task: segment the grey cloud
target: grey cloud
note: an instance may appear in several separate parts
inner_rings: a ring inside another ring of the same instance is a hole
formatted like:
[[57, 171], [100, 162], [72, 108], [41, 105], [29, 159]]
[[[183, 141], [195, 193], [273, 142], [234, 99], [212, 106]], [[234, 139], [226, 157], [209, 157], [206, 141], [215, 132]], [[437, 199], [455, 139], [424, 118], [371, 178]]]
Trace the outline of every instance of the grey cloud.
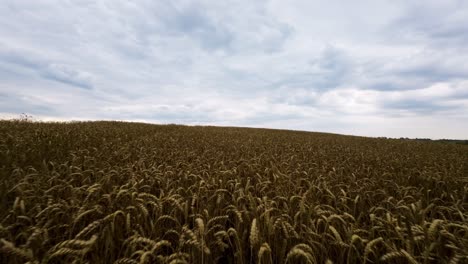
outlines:
[[415, 68], [410, 67], [396, 70], [388, 70], [384, 72], [383, 76], [381, 75], [373, 76], [372, 70], [367, 74], [371, 75], [365, 80], [358, 80], [363, 89], [367, 89], [381, 91], [400, 91], [421, 89], [429, 86], [432, 84], [439, 82], [452, 82], [464, 79], [463, 76], [449, 71], [442, 71], [429, 65]]
[[394, 57], [374, 58], [367, 62], [359, 64], [355, 64], [359, 70], [360, 74], [353, 76], [352, 82], [364, 89], [368, 89], [384, 91], [389, 90], [408, 90], [421, 89], [440, 82], [456, 82], [468, 79], [468, 56], [456, 50], [451, 49], [441, 50], [431, 47], [425, 47], [404, 57]]
[[414, 89], [414, 87], [419, 86], [419, 84], [409, 83], [406, 81], [402, 81], [396, 78], [384, 78], [387, 80], [381, 80], [379, 79], [366, 82], [364, 86], [366, 89], [382, 91], [395, 90], [407, 90]]
[[153, 45], [155, 40], [157, 45], [164, 45], [164, 40], [176, 41], [180, 38], [184, 38], [187, 46], [196, 45], [208, 52], [223, 51], [229, 53], [261, 52], [270, 53], [280, 51], [284, 43], [293, 33], [292, 27], [278, 21], [273, 17], [267, 15], [265, 2], [254, 2], [242, 3], [225, 1], [214, 4], [202, 1], [197, 3], [184, 1], [158, 1], [156, 2], [142, 2], [138, 4], [120, 3], [112, 11], [126, 14], [125, 18], [116, 17], [114, 23], [122, 27], [125, 32], [124, 39], [131, 35], [130, 41], [141, 49], [148, 49]]
[[1, 112], [12, 113], [18, 114], [23, 113], [44, 115], [57, 114], [53, 107], [48, 106], [41, 102], [38, 102], [33, 99], [26, 96], [15, 95], [2, 92], [0, 92], [0, 98]]
[[400, 78], [413, 78], [422, 79], [429, 83], [436, 82], [441, 82], [456, 79], [463, 79], [468, 77], [468, 73], [458, 72], [456, 70], [444, 69], [440, 68], [435, 65], [424, 65], [422, 66], [413, 68], [403, 69], [394, 73]]
[[[321, 92], [337, 88], [352, 81], [352, 77], [356, 63], [343, 51], [331, 45], [327, 45], [320, 53], [317, 57], [310, 59], [305, 69], [297, 71], [293, 71], [287, 74], [281, 79], [267, 85], [268, 88], [273, 89], [279, 88], [293, 90], [300, 89]], [[304, 100], [304, 103], [309, 102], [309, 100]], [[297, 99], [293, 99], [298, 103], [300, 103]]]
[[22, 56], [21, 54], [17, 54], [16, 52], [7, 49], [7, 51], [5, 52], [1, 52], [0, 50], [0, 60], [5, 63], [5, 62], [8, 63], [20, 66], [26, 68], [34, 69], [38, 68], [43, 67], [43, 63], [30, 57], [26, 56]]
[[[189, 35], [197, 39], [203, 48], [210, 50], [222, 49], [229, 52], [245, 52], [250, 50], [261, 51], [269, 53], [279, 51], [284, 42], [292, 33], [292, 28], [285, 24], [277, 21], [271, 17], [261, 16], [261, 11], [255, 10], [259, 13], [252, 13], [247, 9], [239, 9], [237, 5], [227, 2], [215, 8], [207, 7], [203, 5], [198, 6], [191, 4], [184, 7], [174, 8], [171, 16], [164, 16], [162, 20], [166, 22], [166, 29], [173, 30], [180, 33]], [[248, 15], [249, 19], [243, 21], [240, 15]], [[247, 12], [246, 14], [242, 14], [238, 12]], [[262, 11], [264, 7], [258, 7]]]
[[93, 88], [92, 80], [92, 76], [87, 72], [79, 71], [69, 66], [61, 64], [55, 64], [53, 63], [48, 65], [48, 66], [44, 68], [39, 70], [42, 76], [49, 79], [67, 84], [85, 89], [89, 89]]
[[417, 1], [408, 4], [404, 12], [399, 18], [389, 25], [388, 29], [392, 30], [394, 36], [402, 37], [408, 40], [416, 40], [421, 37], [426, 40], [428, 45], [434, 45], [439, 47], [456, 46], [464, 46], [468, 40], [468, 4], [464, 1], [451, 0], [447, 1], [427, 1], [421, 2]]
[[179, 33], [188, 34], [196, 38], [201, 43], [202, 47], [210, 50], [212, 49], [225, 48], [230, 46], [230, 44], [233, 40], [233, 33], [226, 28], [218, 25], [213, 21], [209, 17], [204, 10], [194, 5], [189, 5], [191, 6], [179, 9], [172, 7], [172, 11], [170, 16], [164, 16], [163, 20], [166, 24], [166, 29], [172, 30], [173, 33]]
[[411, 66], [405, 67], [404, 65], [398, 69], [390, 69], [385, 71], [383, 76], [370, 79], [369, 84], [364, 87], [379, 90], [408, 90], [421, 89], [429, 86], [432, 84], [440, 82], [454, 82], [467, 79], [468, 77], [468, 72], [464, 72], [457, 69], [457, 65], [452, 68], [444, 68], [440, 67], [436, 64], [426, 64], [413, 67]]
[[392, 101], [386, 101], [381, 104], [381, 107], [386, 111], [390, 111], [391, 114], [393, 110], [398, 110], [413, 113], [425, 115], [429, 115], [446, 111], [451, 111], [456, 110], [461, 108], [459, 106], [451, 105], [452, 106], [446, 105], [442, 105], [438, 103], [440, 102], [435, 101], [431, 101], [419, 99], [402, 99], [404, 100]]
[[44, 78], [81, 88], [90, 89], [93, 87], [91, 74], [86, 72], [75, 69], [72, 66], [64, 64], [58, 64], [47, 60], [43, 58], [37, 58], [31, 53], [13, 50], [3, 48], [7, 51], [5, 52], [0, 51], [0, 62], [20, 67], [24, 69], [29, 70], [38, 74]]
[[335, 47], [328, 45], [317, 60], [311, 61], [312, 65], [318, 67], [318, 73], [321, 78], [318, 84], [321, 88], [331, 88], [336, 87], [342, 84], [347, 81], [347, 79], [352, 73], [355, 66], [352, 60], [348, 57], [346, 53]]

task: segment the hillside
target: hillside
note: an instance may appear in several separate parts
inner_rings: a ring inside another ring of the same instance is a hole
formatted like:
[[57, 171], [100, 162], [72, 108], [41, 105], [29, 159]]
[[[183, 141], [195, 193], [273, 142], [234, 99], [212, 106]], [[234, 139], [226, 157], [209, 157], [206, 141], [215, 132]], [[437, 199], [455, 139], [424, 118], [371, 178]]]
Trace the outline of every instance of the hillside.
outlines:
[[158, 263], [326, 263], [461, 263], [468, 263], [468, 145], [422, 141], [358, 137], [323, 133], [264, 129], [188, 126], [109, 122], [43, 123], [0, 121], [0, 247], [0, 263]]

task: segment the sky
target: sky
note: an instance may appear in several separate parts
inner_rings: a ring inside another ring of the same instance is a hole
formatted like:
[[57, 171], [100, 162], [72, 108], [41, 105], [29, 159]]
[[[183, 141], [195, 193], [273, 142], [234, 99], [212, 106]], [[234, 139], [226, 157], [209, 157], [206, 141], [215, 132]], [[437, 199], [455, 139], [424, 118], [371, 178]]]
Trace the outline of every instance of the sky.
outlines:
[[37, 120], [122, 120], [157, 123], [172, 123], [194, 125], [245, 126], [315, 131], [378, 137], [445, 138], [468, 139], [468, 1], [460, 0], [359, 0], [355, 1], [273, 0], [200, 1], [160, 0], [0, 0], [0, 118], [12, 118], [26, 112]]

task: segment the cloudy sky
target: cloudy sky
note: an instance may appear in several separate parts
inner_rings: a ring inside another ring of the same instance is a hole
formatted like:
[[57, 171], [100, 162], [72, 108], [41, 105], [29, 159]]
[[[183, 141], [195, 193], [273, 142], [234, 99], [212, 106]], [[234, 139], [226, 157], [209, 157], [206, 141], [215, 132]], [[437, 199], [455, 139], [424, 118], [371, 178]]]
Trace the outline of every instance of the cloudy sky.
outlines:
[[371, 136], [450, 138], [468, 138], [468, 1], [365, 0], [351, 1], [271, 0], [220, 1], [88, 0], [0, 0], [0, 118], [18, 117], [23, 111], [41, 120], [126, 120], [162, 123], [201, 124], [294, 129]]

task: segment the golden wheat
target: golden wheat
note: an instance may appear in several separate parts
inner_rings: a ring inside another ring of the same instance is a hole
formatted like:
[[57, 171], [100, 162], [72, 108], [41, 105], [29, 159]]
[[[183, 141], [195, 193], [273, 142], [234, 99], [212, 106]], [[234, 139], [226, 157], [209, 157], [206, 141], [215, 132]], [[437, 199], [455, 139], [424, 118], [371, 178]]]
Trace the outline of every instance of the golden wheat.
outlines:
[[364, 138], [305, 132], [238, 128], [162, 126], [116, 122], [34, 123], [0, 121], [0, 247], [0, 263], [129, 263], [379, 263], [465, 263], [468, 255], [468, 180], [467, 145], [400, 140]]

